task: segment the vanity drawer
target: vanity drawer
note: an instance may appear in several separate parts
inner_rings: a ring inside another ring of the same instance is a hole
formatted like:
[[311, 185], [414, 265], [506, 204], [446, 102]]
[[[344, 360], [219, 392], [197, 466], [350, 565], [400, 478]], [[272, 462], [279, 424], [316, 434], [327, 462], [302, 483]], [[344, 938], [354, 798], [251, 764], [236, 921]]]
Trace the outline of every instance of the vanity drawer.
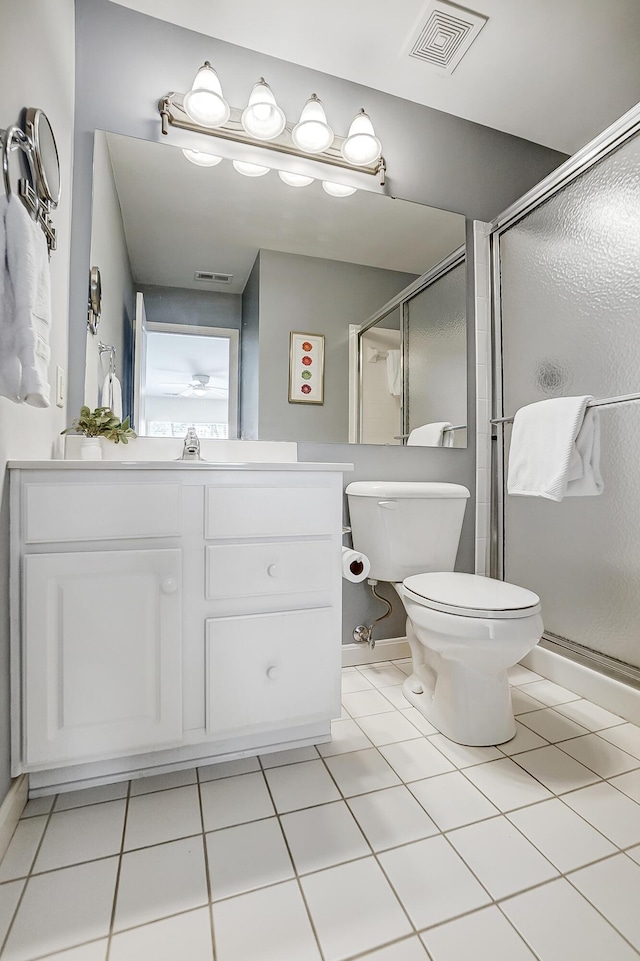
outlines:
[[208, 486], [205, 493], [205, 537], [209, 539], [222, 538], [265, 537], [295, 535], [308, 535], [334, 533], [341, 529], [341, 500], [332, 486], [279, 486], [248, 485], [238, 486]]
[[124, 539], [135, 538], [180, 536], [181, 531], [181, 486], [162, 483], [154, 484], [54, 484], [26, 483], [22, 510], [25, 543]]
[[209, 734], [247, 728], [289, 726], [303, 718], [329, 718], [340, 715], [340, 635], [339, 612], [331, 608], [211, 619], [206, 621], [206, 726]]
[[222, 601], [226, 599], [264, 597], [297, 594], [303, 592], [326, 592], [332, 589], [337, 562], [336, 546], [331, 538], [318, 540], [212, 545], [206, 547], [206, 600]]

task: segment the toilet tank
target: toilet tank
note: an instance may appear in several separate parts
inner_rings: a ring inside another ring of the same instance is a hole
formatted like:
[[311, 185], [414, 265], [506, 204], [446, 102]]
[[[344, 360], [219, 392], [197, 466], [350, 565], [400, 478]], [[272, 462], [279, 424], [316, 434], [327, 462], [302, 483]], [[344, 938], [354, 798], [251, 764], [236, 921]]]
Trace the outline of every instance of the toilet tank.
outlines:
[[354, 548], [367, 555], [371, 564], [370, 577], [379, 580], [398, 582], [413, 574], [426, 572], [453, 571], [456, 557], [469, 489], [457, 484], [429, 482], [360, 482], [349, 483], [346, 490], [348, 500]]

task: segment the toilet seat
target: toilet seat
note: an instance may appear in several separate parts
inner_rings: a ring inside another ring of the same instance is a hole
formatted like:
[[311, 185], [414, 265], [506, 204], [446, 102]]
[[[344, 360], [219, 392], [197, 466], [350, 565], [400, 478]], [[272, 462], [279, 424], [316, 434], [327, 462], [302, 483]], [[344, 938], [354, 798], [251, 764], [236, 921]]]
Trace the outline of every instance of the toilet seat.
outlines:
[[479, 575], [448, 572], [413, 574], [403, 581], [403, 589], [407, 596], [424, 607], [446, 613], [473, 618], [523, 618], [540, 613], [541, 605], [539, 597], [533, 592], [510, 583]]

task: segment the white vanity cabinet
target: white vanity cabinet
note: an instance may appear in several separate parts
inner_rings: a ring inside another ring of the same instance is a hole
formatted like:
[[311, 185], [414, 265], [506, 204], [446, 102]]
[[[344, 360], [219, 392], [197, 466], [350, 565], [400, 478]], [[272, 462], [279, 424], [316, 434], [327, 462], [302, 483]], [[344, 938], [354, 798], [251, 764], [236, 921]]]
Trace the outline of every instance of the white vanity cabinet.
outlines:
[[14, 774], [28, 771], [36, 793], [75, 783], [96, 783], [138, 773], [328, 740], [331, 718], [339, 714], [341, 588], [342, 465], [226, 465], [97, 462], [23, 462], [11, 466], [12, 757]]

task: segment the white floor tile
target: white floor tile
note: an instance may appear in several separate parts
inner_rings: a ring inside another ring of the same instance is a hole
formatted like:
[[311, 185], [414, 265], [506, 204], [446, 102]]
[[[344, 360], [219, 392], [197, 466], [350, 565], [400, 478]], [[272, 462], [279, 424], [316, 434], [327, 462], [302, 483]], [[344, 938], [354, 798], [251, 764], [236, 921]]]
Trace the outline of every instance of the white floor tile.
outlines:
[[402, 684], [406, 678], [406, 674], [396, 666], [389, 662], [380, 662], [365, 666], [359, 667], [359, 673], [376, 688], [384, 688], [389, 686]]
[[43, 815], [20, 821], [17, 826], [9, 845], [0, 865], [0, 882], [6, 881], [26, 876], [30, 871], [47, 823], [47, 816]]
[[550, 792], [509, 758], [504, 759], [466, 769], [465, 774], [501, 811], [507, 811], [550, 798]]
[[46, 961], [105, 961], [108, 943], [108, 939], [104, 938], [62, 952], [58, 952], [46, 956]]
[[600, 732], [600, 736], [621, 749], [634, 756], [640, 759], [640, 727], [630, 723], [626, 723]]
[[538, 711], [527, 713], [521, 716], [521, 723], [548, 741], [554, 743], [587, 734], [587, 729], [561, 714], [552, 708], [545, 708]]
[[496, 900], [500, 899], [556, 877], [559, 872], [503, 815], [450, 832], [447, 837], [476, 876]]
[[429, 961], [426, 951], [418, 937], [414, 936], [381, 949], [362, 956], [358, 961]]
[[187, 769], [149, 776], [132, 780], [131, 785], [131, 797], [153, 792], [163, 790], [191, 785], [197, 783], [196, 768]]
[[24, 961], [103, 937], [108, 934], [113, 902], [118, 858], [108, 858], [29, 878], [25, 893], [3, 952], [3, 961]]
[[520, 720], [516, 720], [516, 736], [509, 741], [499, 745], [499, 750], [508, 756], [545, 746], [548, 742], [524, 725]]
[[556, 710], [591, 731], [597, 731], [624, 723], [622, 718], [587, 700], [581, 699], [556, 706]]
[[609, 783], [640, 804], [640, 770], [635, 770], [630, 772], [611, 778]]
[[519, 664], [517, 664], [507, 670], [510, 683], [515, 686], [517, 686], [535, 681], [542, 680], [541, 676]]
[[132, 930], [117, 934], [112, 939], [110, 949], [110, 961], [172, 961], [181, 958], [191, 961], [213, 961], [213, 955], [210, 914], [208, 907], [161, 920]]
[[443, 836], [437, 836], [380, 854], [379, 860], [416, 927], [421, 928], [433, 925], [487, 904], [491, 899]]
[[454, 765], [424, 737], [419, 739], [402, 742], [381, 747], [380, 751], [403, 781], [408, 782], [448, 772], [454, 770]]
[[342, 701], [346, 709], [352, 717], [359, 717], [393, 710], [393, 706], [386, 697], [377, 690], [371, 689], [372, 690], [343, 695]]
[[582, 869], [571, 874], [569, 880], [609, 921], [612, 925], [640, 951], [640, 913], [638, 909], [638, 898], [640, 890], [640, 867], [622, 853], [614, 857]]
[[215, 903], [213, 909], [217, 961], [322, 961], [297, 882], [286, 882], [244, 895]]
[[298, 874], [308, 873], [358, 858], [370, 855], [371, 851], [356, 821], [343, 800], [283, 815], [281, 822]]
[[374, 745], [383, 745], [422, 737], [421, 732], [397, 710], [393, 712], [359, 718], [359, 725]]
[[247, 757], [224, 762], [215, 763], [198, 768], [198, 778], [201, 783], [207, 781], [220, 779], [260, 771], [260, 765], [257, 757]]
[[380, 688], [379, 690], [384, 696], [396, 709], [401, 711], [411, 706], [409, 702], [404, 696], [401, 684]]
[[[371, 747], [371, 743], [356, 722], [349, 718], [331, 721], [332, 741], [318, 746], [319, 753], [324, 757], [365, 749]], [[394, 716], [391, 714], [383, 716]]]
[[120, 930], [135, 926], [173, 914], [177, 914], [208, 903], [203, 840], [202, 835], [123, 854], [118, 891], [114, 928]]
[[405, 659], [396, 660], [392, 662], [393, 664], [407, 676], [412, 673], [412, 658], [403, 658]]
[[370, 690], [375, 687], [372, 683], [356, 670], [350, 672], [343, 672], [341, 680], [341, 689], [343, 695], [362, 691]]
[[370, 749], [327, 758], [326, 764], [344, 796], [348, 797], [393, 786], [400, 783], [400, 779], [376, 748]]
[[548, 680], [544, 679], [539, 681], [533, 682], [522, 686], [520, 690], [537, 700], [548, 706], [552, 706], [570, 701], [579, 699], [579, 695]]
[[197, 786], [193, 785], [130, 798], [127, 816], [124, 849], [128, 850], [184, 837], [202, 832], [202, 827]]
[[21, 819], [47, 814], [51, 811], [56, 800], [56, 794], [49, 796], [30, 799], [25, 806], [22, 812]]
[[429, 814], [441, 830], [445, 831], [479, 821], [498, 814], [498, 809], [459, 771], [411, 783], [409, 787], [422, 806]]
[[511, 698], [513, 713], [517, 716], [524, 713], [544, 708], [545, 704], [541, 701], [535, 699], [518, 687], [511, 687]]
[[458, 768], [465, 768], [479, 763], [502, 758], [502, 753], [494, 746], [477, 747], [459, 744], [450, 740], [441, 733], [429, 738], [429, 742], [433, 745], [443, 754]]
[[601, 777], [607, 778], [640, 768], [640, 760], [628, 754], [595, 733], [590, 734], [563, 742], [559, 745], [560, 749], [583, 764]]
[[207, 782], [200, 785], [204, 825], [206, 831], [272, 816], [275, 812], [262, 773], [251, 773]]
[[313, 745], [293, 749], [273, 752], [268, 754], [262, 755], [260, 759], [263, 767], [265, 769], [296, 763], [318, 759], [318, 753]]
[[126, 798], [129, 787], [128, 780], [115, 783], [77, 790], [59, 794], [55, 800], [54, 810], [57, 812], [77, 807]]
[[599, 779], [594, 773], [554, 746], [550, 746], [515, 755], [513, 760], [541, 782], [554, 793], [559, 794], [579, 788], [595, 782]]
[[611, 961], [637, 961], [637, 954], [585, 899], [563, 878], [502, 902], [501, 908], [539, 957], [545, 961]]
[[420, 732], [426, 735], [436, 734], [439, 733], [435, 727], [414, 707], [409, 707], [401, 710], [402, 715], [413, 724], [417, 727]]
[[44, 838], [33, 868], [34, 874], [102, 857], [118, 854], [121, 850], [126, 800], [118, 800], [56, 813], [51, 816]]
[[269, 770], [265, 774], [277, 812], [282, 813], [312, 806], [340, 799], [340, 794], [327, 771], [322, 761], [318, 760], [310, 761]]
[[13, 881], [0, 885], [0, 944], [4, 940], [25, 884], [24, 880]]
[[421, 936], [433, 961], [461, 961], [466, 958], [475, 961], [535, 961], [534, 956], [521, 938], [497, 907], [492, 906], [431, 929]]
[[620, 847], [627, 847], [640, 842], [640, 805], [608, 784], [600, 783], [563, 796], [563, 801], [584, 818], [609, 839]]
[[567, 872], [615, 853], [616, 849], [613, 845], [581, 817], [568, 807], [559, 799], [554, 799], [512, 812], [508, 816], [523, 834], [563, 873]]
[[212, 895], [214, 900], [228, 897], [257, 888], [292, 878], [294, 874], [291, 862], [277, 817], [251, 822], [217, 831], [206, 835]]
[[428, 837], [438, 833], [438, 828], [410, 792], [404, 785], [350, 798], [349, 805], [374, 851], [379, 851]]
[[411, 932], [411, 927], [392, 889], [374, 858], [367, 858], [304, 877], [301, 882], [309, 910], [315, 926], [320, 944], [326, 961], [336, 961], [374, 948]]

